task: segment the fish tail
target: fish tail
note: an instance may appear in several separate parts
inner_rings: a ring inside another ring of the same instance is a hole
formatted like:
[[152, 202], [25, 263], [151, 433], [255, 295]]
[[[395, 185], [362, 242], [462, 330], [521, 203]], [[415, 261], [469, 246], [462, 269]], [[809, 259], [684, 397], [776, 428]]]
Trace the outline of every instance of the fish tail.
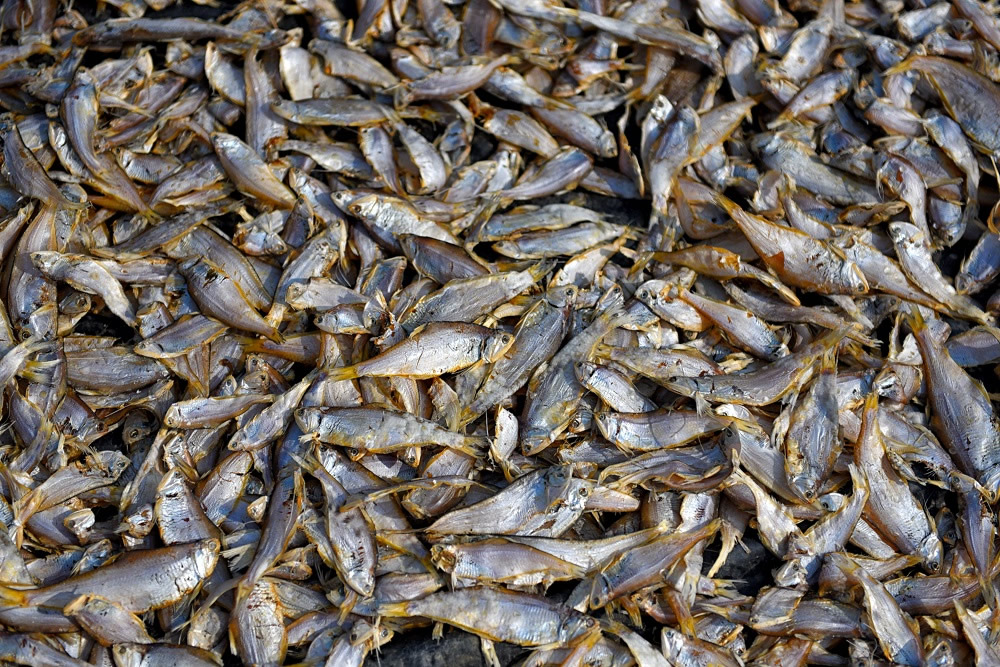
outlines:
[[832, 370], [836, 370], [837, 366], [837, 357], [839, 349], [839, 345], [833, 345], [824, 351], [821, 361], [821, 369], [829, 371]]
[[994, 613], [993, 615], [994, 619], [1000, 620], [998, 617], [998, 597], [996, 583], [988, 577], [986, 573], [978, 572], [978, 577], [983, 593], [984, 600]]
[[452, 447], [452, 449], [472, 457], [477, 457], [489, 449], [490, 443], [489, 439], [484, 437], [469, 437], [463, 442]]
[[926, 330], [926, 323], [920, 311], [919, 307], [912, 305], [907, 316], [907, 320], [910, 326], [911, 330], [915, 333]]
[[393, 617], [408, 616], [407, 605], [409, 604], [405, 601], [402, 602], [397, 602], [383, 603], [378, 605], [378, 611], [379, 615], [387, 617]]
[[356, 366], [352, 365], [353, 366], [336, 367], [330, 368], [325, 371], [328, 380], [333, 382], [340, 381], [357, 379], [360, 375]]
[[555, 262], [548, 260], [543, 260], [531, 266], [527, 270], [532, 276], [535, 281], [539, 280], [549, 273], [555, 267]]
[[724, 209], [729, 216], [733, 217], [736, 212], [742, 212], [742, 209], [733, 201], [721, 193], [717, 192], [713, 192], [711, 196], [714, 203]]
[[883, 76], [891, 76], [891, 75], [903, 72], [907, 72], [911, 70], [912, 61], [914, 60], [914, 56], [911, 56], [884, 71]]
[[696, 636], [695, 622], [690, 607], [684, 599], [681, 593], [676, 590], [669, 590], [666, 596], [669, 604], [678, 620], [678, 623], [682, 631], [689, 636]]
[[751, 419], [746, 419], [730, 415], [725, 415], [709, 410], [709, 413], [714, 415], [742, 432], [753, 433], [760, 431], [760, 425]]
[[88, 201], [80, 202], [73, 201], [62, 195], [61, 194], [58, 204], [63, 208], [74, 210], [81, 210], [86, 208], [90, 205]]
[[360, 600], [359, 594], [351, 589], [347, 587], [344, 601], [341, 603], [338, 618], [339, 623], [343, 623], [353, 610]]
[[[319, 473], [321, 469], [325, 471], [318, 459], [312, 451], [301, 455], [294, 452], [289, 452], [289, 456], [304, 470], [310, 474]], [[307, 442], [309, 439], [308, 434], [300, 437], [300, 442]]]
[[849, 473], [851, 477], [855, 494], [863, 490], [867, 491], [867, 477], [862, 468], [852, 463], [848, 467]]
[[27, 598], [27, 592], [24, 590], [15, 589], [4, 585], [0, 585], [0, 603], [7, 605], [13, 605], [22, 606], [26, 604]]
[[277, 328], [283, 321], [287, 308], [285, 304], [275, 301], [272, 305], [269, 311], [265, 317], [266, 321], [271, 328], [277, 330]]
[[53, 369], [58, 366], [60, 362], [56, 359], [51, 361], [26, 361], [18, 374], [23, 378], [31, 382], [46, 384], [51, 382], [53, 374]]

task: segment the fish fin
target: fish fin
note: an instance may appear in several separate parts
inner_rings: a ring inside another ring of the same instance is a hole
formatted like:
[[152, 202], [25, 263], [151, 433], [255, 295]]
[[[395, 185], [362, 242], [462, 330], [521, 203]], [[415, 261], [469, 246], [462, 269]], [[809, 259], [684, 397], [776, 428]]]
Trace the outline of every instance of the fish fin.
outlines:
[[274, 302], [265, 317], [265, 321], [276, 331], [278, 326], [281, 324], [287, 311], [287, 307], [285, 304]]
[[697, 393], [694, 395], [696, 412], [699, 416], [703, 417], [709, 414], [713, 414], [710, 403], [704, 397], [701, 393]]
[[688, 636], [696, 636], [695, 622], [689, 606], [683, 598], [680, 592], [675, 590], [669, 590], [666, 595], [669, 604], [674, 612], [681, 630]]
[[822, 351], [825, 352], [831, 348], [838, 348], [842, 340], [855, 330], [853, 324], [849, 324], [830, 331], [819, 339], [817, 343]]
[[501, 664], [496, 653], [494, 642], [484, 637], [480, 637], [480, 645], [483, 661], [491, 667], [501, 667]]
[[158, 222], [162, 220], [163, 216], [148, 205], [147, 204], [140, 213], [141, 216], [153, 222]]

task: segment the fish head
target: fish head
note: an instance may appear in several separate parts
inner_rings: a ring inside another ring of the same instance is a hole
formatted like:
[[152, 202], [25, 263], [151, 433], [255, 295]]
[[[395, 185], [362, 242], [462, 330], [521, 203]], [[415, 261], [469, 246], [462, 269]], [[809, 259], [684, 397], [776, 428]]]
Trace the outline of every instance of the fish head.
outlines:
[[435, 565], [446, 572], [452, 572], [457, 564], [458, 557], [455, 545], [447, 544], [436, 544], [431, 547], [431, 558]]
[[598, 624], [598, 620], [588, 615], [573, 612], [568, 614], [561, 620], [558, 632], [558, 640], [564, 644], [570, 643], [574, 640], [587, 634], [596, 631]]
[[211, 575], [217, 565], [220, 553], [221, 544], [219, 539], [215, 538], [211, 538], [198, 543], [195, 549], [194, 556], [195, 570], [200, 578], [204, 579]]
[[577, 378], [584, 385], [591, 377], [597, 368], [597, 365], [591, 362], [585, 361], [579, 361], [574, 364], [574, 371]]
[[664, 656], [673, 664], [684, 652], [685, 641], [681, 632], [671, 628], [663, 627], [661, 634], [661, 648]]
[[571, 306], [576, 300], [579, 290], [576, 285], [562, 285], [557, 287], [552, 287], [547, 290], [545, 296], [546, 301], [553, 306], [560, 307]]
[[37, 251], [31, 253], [30, 258], [35, 267], [44, 274], [50, 275], [55, 273], [68, 264], [68, 260], [60, 253], [55, 251]]
[[364, 592], [367, 597], [373, 594], [375, 586], [375, 577], [373, 572], [362, 566], [357, 566], [344, 573], [348, 583], [354, 590]]
[[302, 408], [295, 411], [295, 418], [299, 427], [304, 434], [316, 433], [319, 429], [322, 418], [322, 414], [318, 410], [310, 408]]
[[943, 559], [943, 545], [936, 532], [931, 531], [921, 543], [918, 548], [918, 553], [922, 558], [925, 565], [930, 571], [937, 571], [941, 566]]
[[785, 588], [798, 588], [804, 586], [808, 586], [808, 572], [804, 564], [801, 559], [797, 558], [786, 562], [786, 564], [779, 569], [775, 575], [775, 584]]
[[502, 358], [511, 347], [514, 341], [514, 335], [506, 332], [495, 332], [487, 337], [483, 342], [482, 351], [482, 355], [485, 361], [489, 363], [494, 363]]
[[612, 597], [612, 593], [611, 584], [603, 574], [598, 572], [591, 583], [589, 596], [587, 602], [589, 608], [593, 610], [600, 609], [611, 601]]
[[619, 428], [619, 424], [616, 420], [612, 418], [612, 414], [608, 412], [601, 412], [594, 415], [594, 420], [602, 436], [607, 440], [613, 442], [617, 442]]
[[917, 236], [920, 235], [920, 230], [916, 226], [909, 223], [901, 222], [893, 222], [888, 225], [889, 235], [891, 239], [895, 244], [912, 243], [917, 241]]

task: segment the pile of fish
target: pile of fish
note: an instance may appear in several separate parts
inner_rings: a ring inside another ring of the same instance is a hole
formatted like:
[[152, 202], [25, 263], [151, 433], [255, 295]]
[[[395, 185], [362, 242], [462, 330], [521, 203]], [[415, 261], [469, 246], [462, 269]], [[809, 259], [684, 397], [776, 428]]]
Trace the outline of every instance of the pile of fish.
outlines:
[[1000, 493], [1000, 424], [994, 404], [1000, 349], [1000, 246], [996, 161], [1000, 151], [1000, 18], [980, 0], [788, 0], [575, 0], [257, 0], [221, 7], [161, 0], [9, 0], [0, 6], [0, 255], [3, 261], [0, 318], [0, 662], [36, 665], [373, 665], [412, 636], [477, 635], [487, 665], [513, 645], [521, 665], [1000, 665], [996, 502]]

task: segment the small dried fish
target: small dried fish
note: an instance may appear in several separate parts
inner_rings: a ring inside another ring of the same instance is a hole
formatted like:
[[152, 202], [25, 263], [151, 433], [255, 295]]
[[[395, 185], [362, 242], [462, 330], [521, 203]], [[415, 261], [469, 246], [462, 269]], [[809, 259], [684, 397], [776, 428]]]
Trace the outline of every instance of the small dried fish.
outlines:
[[655, 1], [604, 4], [590, 0], [386, 0], [217, 3], [163, 0], [75, 3], [33, 0], [0, 8], [0, 253], [5, 297], [0, 312], [0, 625], [0, 662], [55, 665], [408, 664], [430, 624], [444, 660], [474, 634], [486, 664], [565, 665], [996, 664], [997, 511], [1000, 483], [999, 361], [1000, 247], [993, 162], [1000, 156], [1000, 21], [984, 2]]

